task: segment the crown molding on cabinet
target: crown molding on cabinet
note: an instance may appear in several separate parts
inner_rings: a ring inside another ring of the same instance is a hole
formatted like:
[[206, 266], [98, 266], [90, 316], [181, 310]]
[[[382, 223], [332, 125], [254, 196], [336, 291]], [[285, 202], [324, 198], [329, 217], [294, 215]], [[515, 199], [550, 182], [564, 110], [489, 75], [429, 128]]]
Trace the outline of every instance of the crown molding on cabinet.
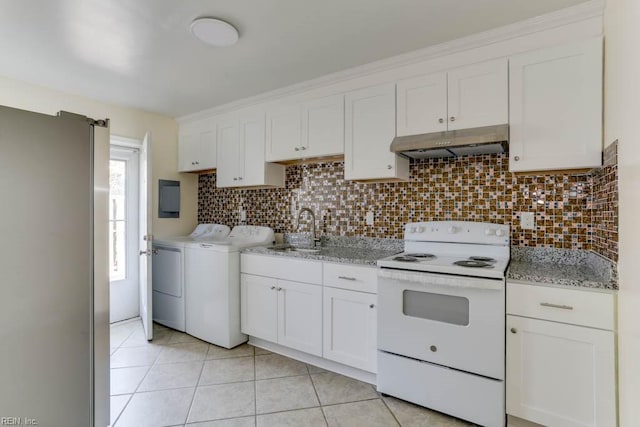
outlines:
[[249, 107], [259, 103], [264, 103], [342, 82], [404, 66], [410, 65], [494, 44], [544, 31], [556, 29], [563, 26], [577, 23], [595, 18], [603, 18], [605, 0], [591, 0], [584, 3], [557, 11], [447, 42], [362, 65], [260, 94], [176, 118], [179, 123], [185, 123]]

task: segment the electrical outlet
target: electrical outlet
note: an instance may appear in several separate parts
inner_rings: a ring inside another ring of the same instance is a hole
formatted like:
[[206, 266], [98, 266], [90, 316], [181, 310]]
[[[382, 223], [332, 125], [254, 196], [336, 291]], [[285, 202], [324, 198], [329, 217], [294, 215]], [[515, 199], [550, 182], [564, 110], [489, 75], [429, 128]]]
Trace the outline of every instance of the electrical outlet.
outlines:
[[522, 229], [526, 229], [531, 230], [535, 229], [535, 214], [532, 212], [521, 212], [520, 215], [521, 219], [520, 222], [520, 226]]
[[373, 226], [374, 224], [374, 212], [372, 211], [368, 211], [366, 214], [365, 219], [366, 225]]
[[244, 210], [240, 210], [240, 221], [246, 221], [246, 211]]

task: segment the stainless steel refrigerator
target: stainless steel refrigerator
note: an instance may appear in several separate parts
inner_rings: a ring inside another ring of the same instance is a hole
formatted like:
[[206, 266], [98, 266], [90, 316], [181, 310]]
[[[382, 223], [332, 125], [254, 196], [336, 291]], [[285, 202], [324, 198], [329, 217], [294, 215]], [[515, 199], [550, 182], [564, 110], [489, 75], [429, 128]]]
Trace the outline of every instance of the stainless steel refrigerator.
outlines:
[[52, 116], [0, 106], [0, 414], [0, 425], [79, 426], [107, 426], [109, 422], [109, 337], [107, 251], [107, 215], [109, 144], [108, 120], [95, 120], [79, 115], [62, 112]]

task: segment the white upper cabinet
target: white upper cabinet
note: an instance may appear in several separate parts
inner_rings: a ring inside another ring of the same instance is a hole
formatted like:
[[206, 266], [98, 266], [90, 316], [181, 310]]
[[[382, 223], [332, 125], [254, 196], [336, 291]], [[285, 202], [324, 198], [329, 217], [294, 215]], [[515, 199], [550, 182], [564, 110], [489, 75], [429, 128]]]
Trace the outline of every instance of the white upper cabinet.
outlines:
[[586, 41], [553, 47], [525, 53], [510, 58], [510, 158], [509, 165], [511, 171], [532, 171], [599, 167], [601, 163], [602, 139], [602, 39], [598, 37]]
[[508, 60], [504, 58], [470, 65], [450, 70], [400, 81], [397, 85], [397, 135], [401, 136], [469, 128], [503, 124], [508, 123]]
[[408, 179], [409, 173], [409, 161], [390, 152], [390, 144], [395, 136], [396, 114], [395, 84], [384, 84], [347, 93], [345, 99], [345, 180]]
[[207, 170], [216, 168], [217, 163], [216, 153], [217, 149], [216, 138], [216, 123], [213, 117], [183, 124], [181, 124], [179, 132], [179, 144], [178, 171], [183, 172]]
[[434, 132], [447, 131], [447, 73], [436, 73], [400, 81], [397, 85], [397, 135], [402, 136]]
[[238, 123], [237, 118], [230, 117], [220, 121], [217, 129], [218, 151], [218, 157], [220, 166], [217, 170], [216, 183], [217, 187], [231, 187], [237, 185], [238, 170], [240, 162], [240, 153]]
[[448, 72], [448, 130], [452, 130], [487, 126], [505, 124], [509, 122], [508, 101], [508, 60], [504, 58], [453, 69]]
[[321, 157], [340, 155], [344, 152], [344, 96], [340, 94], [311, 100], [298, 104], [290, 104], [278, 105], [270, 108], [267, 114], [267, 132], [266, 161], [288, 161], [306, 158]]
[[220, 121], [218, 128], [218, 152], [219, 166], [217, 170], [217, 187], [233, 187], [284, 186], [284, 166], [265, 162], [265, 122], [264, 113], [260, 111], [245, 111]]
[[317, 99], [303, 103], [302, 108], [302, 141], [301, 152], [302, 157], [319, 157], [340, 155], [344, 153], [344, 95], [341, 94]]
[[279, 161], [295, 159], [299, 156], [300, 148], [302, 146], [301, 137], [301, 108], [299, 104], [293, 105], [280, 105], [272, 108], [267, 112], [266, 161]]

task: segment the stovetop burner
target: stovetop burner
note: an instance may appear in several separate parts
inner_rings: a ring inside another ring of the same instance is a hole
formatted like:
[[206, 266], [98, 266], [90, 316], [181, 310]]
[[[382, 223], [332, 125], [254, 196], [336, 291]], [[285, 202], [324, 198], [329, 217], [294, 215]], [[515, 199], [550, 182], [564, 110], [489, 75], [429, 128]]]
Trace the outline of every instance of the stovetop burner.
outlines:
[[404, 256], [397, 256], [393, 258], [394, 261], [409, 262], [417, 262], [419, 259], [415, 257], [411, 256], [406, 256], [402, 255]]
[[489, 262], [477, 260], [462, 260], [458, 261], [455, 261], [454, 264], [458, 266], [473, 268], [481, 268], [492, 267], [492, 264]]
[[426, 253], [408, 253], [403, 256], [416, 258], [423, 259], [432, 259], [436, 258], [436, 256], [432, 254]]
[[490, 257], [478, 256], [471, 256], [470, 255], [469, 260], [485, 262], [490, 263], [496, 263], [496, 259]]

